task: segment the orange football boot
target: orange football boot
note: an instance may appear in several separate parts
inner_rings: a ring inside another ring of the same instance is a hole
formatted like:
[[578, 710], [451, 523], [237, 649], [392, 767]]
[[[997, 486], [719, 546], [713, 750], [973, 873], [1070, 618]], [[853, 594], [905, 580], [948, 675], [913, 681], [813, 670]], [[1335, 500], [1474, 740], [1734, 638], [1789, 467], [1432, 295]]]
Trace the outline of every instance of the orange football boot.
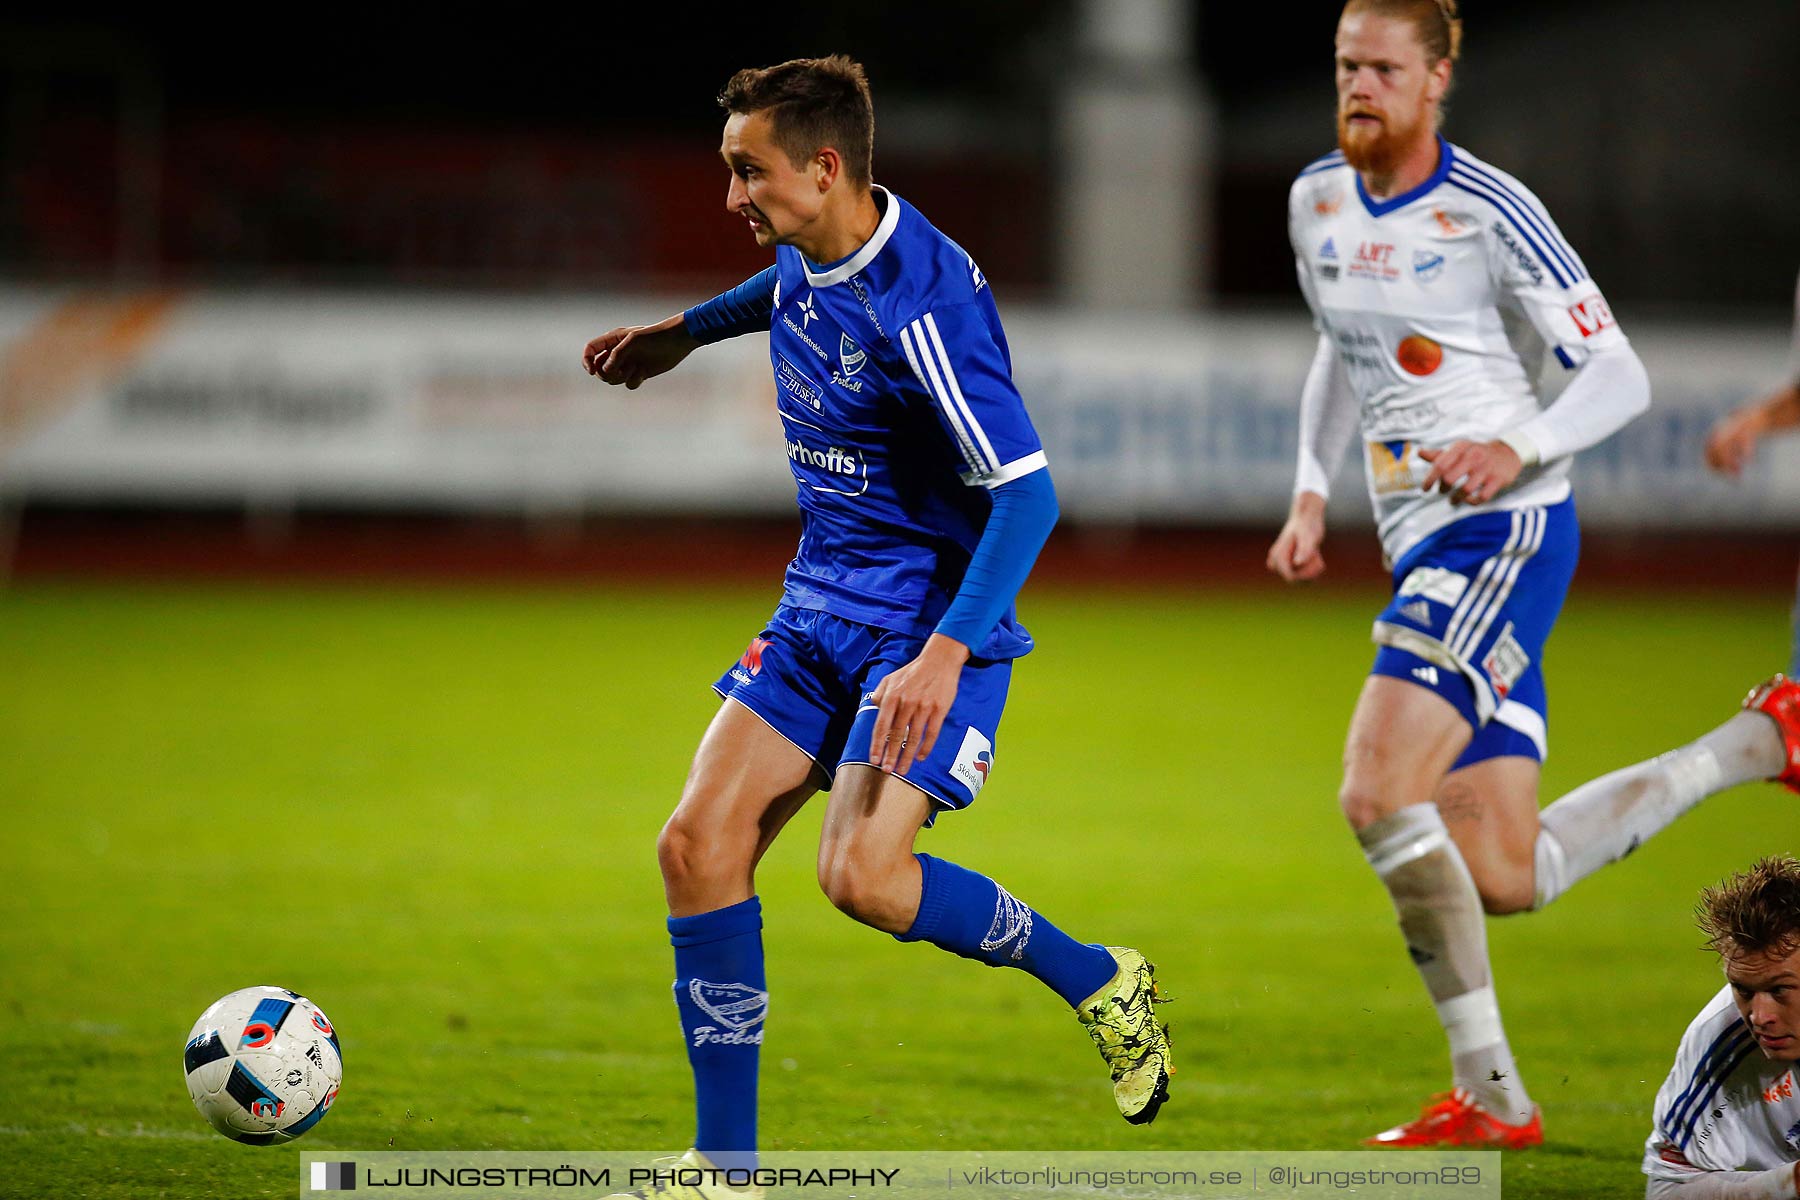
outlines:
[[1534, 1108], [1529, 1122], [1515, 1125], [1504, 1122], [1489, 1113], [1462, 1088], [1432, 1097], [1417, 1119], [1384, 1131], [1364, 1140], [1365, 1145], [1388, 1148], [1411, 1147], [1452, 1147], [1498, 1149], [1519, 1149], [1540, 1145], [1543, 1141], [1541, 1111]]
[[1787, 768], [1774, 779], [1796, 792], [1800, 792], [1800, 682], [1778, 673], [1751, 692], [1744, 703], [1745, 710], [1760, 711], [1775, 721], [1783, 738], [1787, 761]]

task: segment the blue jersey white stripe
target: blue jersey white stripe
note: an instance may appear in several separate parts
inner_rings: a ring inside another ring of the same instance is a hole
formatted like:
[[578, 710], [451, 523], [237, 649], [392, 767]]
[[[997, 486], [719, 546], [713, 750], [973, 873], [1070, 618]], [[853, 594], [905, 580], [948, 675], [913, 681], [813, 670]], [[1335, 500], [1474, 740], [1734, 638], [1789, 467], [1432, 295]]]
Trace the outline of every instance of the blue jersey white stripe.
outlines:
[[[875, 233], [859, 251], [838, 264], [812, 265], [794, 247], [778, 247], [769, 330], [777, 400], [803, 523], [801, 542], [787, 573], [783, 604], [915, 636], [928, 636], [948, 611], [995, 507], [990, 489], [1044, 465], [1043, 449], [1014, 382], [1009, 350], [990, 288], [970, 256], [898, 197], [875, 188], [882, 216]], [[973, 650], [980, 658], [1012, 658], [1030, 649], [1030, 639], [1009, 610]]]

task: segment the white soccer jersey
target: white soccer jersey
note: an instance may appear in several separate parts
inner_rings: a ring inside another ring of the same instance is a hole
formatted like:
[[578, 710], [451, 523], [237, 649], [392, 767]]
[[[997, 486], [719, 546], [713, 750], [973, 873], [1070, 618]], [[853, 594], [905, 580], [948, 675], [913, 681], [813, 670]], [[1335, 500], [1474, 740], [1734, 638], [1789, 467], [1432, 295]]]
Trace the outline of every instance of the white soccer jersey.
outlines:
[[1430, 468], [1416, 453], [1464, 439], [1486, 441], [1521, 432], [1541, 410], [1534, 380], [1550, 354], [1572, 371], [1597, 351], [1626, 344], [1598, 287], [1536, 198], [1513, 178], [1440, 138], [1440, 166], [1430, 178], [1407, 193], [1381, 201], [1371, 199], [1341, 153], [1328, 154], [1303, 170], [1290, 190], [1289, 227], [1299, 281], [1324, 341], [1335, 351], [1340, 380], [1359, 403], [1367, 479], [1385, 552], [1392, 561], [1429, 533], [1470, 512], [1555, 504], [1569, 495], [1570, 456], [1552, 457], [1524, 471], [1515, 485], [1481, 510], [1452, 507], [1447, 496], [1418, 488]]
[[1653, 1129], [1645, 1144], [1643, 1172], [1650, 1177], [1679, 1183], [1689, 1181], [1700, 1171], [1764, 1171], [1800, 1160], [1800, 1096], [1794, 1063], [1766, 1059], [1736, 1008], [1728, 985], [1711, 1000], [1685, 1031], [1672, 1068], [1656, 1097]]

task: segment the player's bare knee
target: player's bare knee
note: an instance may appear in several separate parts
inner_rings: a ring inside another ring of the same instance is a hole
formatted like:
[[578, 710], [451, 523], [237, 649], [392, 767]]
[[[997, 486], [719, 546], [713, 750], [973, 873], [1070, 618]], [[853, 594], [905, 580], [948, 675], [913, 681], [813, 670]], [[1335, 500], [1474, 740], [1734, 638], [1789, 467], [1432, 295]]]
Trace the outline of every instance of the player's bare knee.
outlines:
[[820, 885], [826, 896], [839, 911], [859, 922], [880, 928], [887, 928], [892, 924], [893, 898], [886, 877], [863, 873], [852, 859], [839, 859], [830, 864], [821, 864]]
[[1394, 811], [1392, 792], [1363, 773], [1348, 770], [1340, 786], [1338, 797], [1340, 809], [1352, 828], [1360, 831]]
[[877, 852], [874, 848], [853, 843], [822, 846], [818, 864], [818, 878], [821, 889], [833, 905], [846, 915], [862, 923], [895, 932], [903, 931], [892, 928], [904, 903], [898, 888], [899, 876], [889, 855]]
[[664, 826], [657, 840], [658, 861], [665, 884], [673, 890], [708, 885], [743, 869], [742, 854], [735, 852], [733, 839], [716, 830], [704, 831], [697, 829], [678, 812]]

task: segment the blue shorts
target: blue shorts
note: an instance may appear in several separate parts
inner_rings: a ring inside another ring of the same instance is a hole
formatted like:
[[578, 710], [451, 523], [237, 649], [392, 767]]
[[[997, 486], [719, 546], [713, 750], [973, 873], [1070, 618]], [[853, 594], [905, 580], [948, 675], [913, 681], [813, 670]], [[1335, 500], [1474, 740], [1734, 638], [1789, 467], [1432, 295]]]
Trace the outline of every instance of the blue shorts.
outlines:
[[1453, 770], [1507, 754], [1543, 760], [1547, 754], [1547, 699], [1542, 667], [1543, 649], [1567, 592], [1579, 555], [1579, 532], [1572, 498], [1551, 506], [1481, 513], [1458, 520], [1426, 537], [1394, 566], [1392, 600], [1374, 623], [1373, 638], [1379, 647], [1371, 673], [1406, 680], [1434, 691], [1455, 706], [1475, 733]]
[[[816, 610], [780, 607], [741, 657], [713, 686], [722, 697], [740, 702], [824, 769], [829, 784], [841, 766], [871, 763], [870, 744], [878, 710], [870, 695], [886, 675], [917, 657], [926, 639], [864, 625]], [[957, 694], [929, 757], [914, 762], [902, 779], [928, 794], [936, 804], [925, 822], [927, 826], [941, 809], [961, 809], [973, 802], [988, 778], [994, 762], [998, 726], [1010, 682], [1012, 661], [971, 658], [961, 673]]]

